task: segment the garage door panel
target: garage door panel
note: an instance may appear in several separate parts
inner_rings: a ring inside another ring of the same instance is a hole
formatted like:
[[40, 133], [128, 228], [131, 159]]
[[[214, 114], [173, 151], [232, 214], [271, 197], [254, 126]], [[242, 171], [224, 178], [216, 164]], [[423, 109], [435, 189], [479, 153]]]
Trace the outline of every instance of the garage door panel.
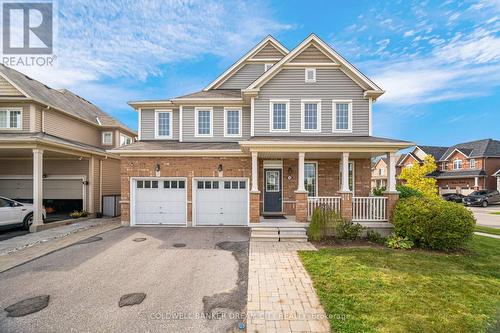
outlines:
[[[43, 199], [83, 199], [83, 185], [81, 179], [44, 179], [43, 184]], [[28, 199], [33, 199], [33, 179], [0, 179], [0, 195], [11, 198]]]

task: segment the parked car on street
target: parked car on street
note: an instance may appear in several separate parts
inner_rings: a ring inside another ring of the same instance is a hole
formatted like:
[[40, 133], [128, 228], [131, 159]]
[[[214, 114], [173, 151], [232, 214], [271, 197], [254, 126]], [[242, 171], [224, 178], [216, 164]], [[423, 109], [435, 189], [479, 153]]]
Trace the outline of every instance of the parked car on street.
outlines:
[[[30, 226], [33, 222], [33, 205], [29, 203], [23, 203], [4, 197], [0, 197], [0, 226], [17, 225], [22, 225], [25, 229], [29, 229]], [[45, 221], [46, 215], [45, 208], [42, 213], [43, 214], [43, 218]]]
[[471, 206], [479, 206], [486, 207], [490, 204], [496, 203], [500, 203], [500, 192], [496, 190], [478, 190], [463, 198], [464, 205]]
[[442, 198], [447, 201], [450, 201], [458, 203], [462, 203], [463, 199], [465, 196], [465, 195], [457, 193], [448, 193], [442, 195]]

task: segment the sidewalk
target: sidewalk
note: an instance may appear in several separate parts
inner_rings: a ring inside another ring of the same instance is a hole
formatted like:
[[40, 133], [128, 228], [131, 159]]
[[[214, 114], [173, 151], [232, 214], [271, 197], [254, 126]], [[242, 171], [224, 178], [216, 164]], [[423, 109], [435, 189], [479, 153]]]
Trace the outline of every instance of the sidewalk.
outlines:
[[121, 226], [119, 218], [103, 218], [99, 219], [91, 219], [69, 225], [62, 226], [38, 232], [11, 238], [0, 242], [0, 272], [1, 272], [54, 251], [89, 237], [117, 228]]
[[500, 236], [498, 235], [491, 234], [482, 232], [474, 232], [475, 235], [479, 235], [481, 236], [493, 238], [498, 239], [500, 239]]

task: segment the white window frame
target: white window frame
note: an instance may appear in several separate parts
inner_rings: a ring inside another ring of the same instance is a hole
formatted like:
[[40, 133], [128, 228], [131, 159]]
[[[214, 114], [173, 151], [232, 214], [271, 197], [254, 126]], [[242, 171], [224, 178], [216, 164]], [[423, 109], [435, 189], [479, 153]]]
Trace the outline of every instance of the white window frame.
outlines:
[[[301, 102], [301, 132], [321, 132], [321, 99], [302, 99]], [[317, 128], [315, 129], [306, 129], [305, 126], [305, 104], [317, 104]]]
[[[5, 108], [0, 108], [0, 111], [6, 111], [7, 117], [7, 122], [6, 127], [0, 127], [0, 130], [22, 130], [23, 128], [23, 109], [19, 107], [3, 107]], [[19, 119], [18, 124], [17, 122], [17, 127], [10, 127], [10, 116], [11, 112], [20, 112]]]
[[265, 63], [264, 66], [264, 72], [266, 72], [275, 64], [271, 63]]
[[476, 169], [476, 159], [472, 158], [474, 159], [470, 159], [469, 162], [469, 168], [472, 169]]
[[[352, 120], [352, 112], [353, 104], [352, 100], [333, 100], [332, 103], [332, 132], [335, 133], [352, 133], [352, 125], [353, 127]], [[348, 104], [348, 128], [346, 129], [337, 129], [336, 126], [337, 121], [336, 120], [336, 105], [339, 104]]]
[[[269, 109], [270, 132], [279, 133], [285, 133], [290, 132], [290, 100], [288, 99], [272, 99], [274, 100], [270, 100]], [[274, 118], [273, 105], [275, 104], [285, 104], [286, 106], [286, 128], [284, 129], [275, 129], [273, 128], [274, 122]]]
[[[111, 131], [106, 131], [102, 132], [102, 145], [113, 145], [113, 132]], [[105, 138], [107, 134], [110, 134], [110, 142], [106, 142]]]
[[[459, 159], [455, 159], [453, 162], [453, 170], [459, 170], [463, 169], [463, 160]], [[456, 162], [460, 162], [460, 168], [456, 168], [457, 165], [458, 167], [458, 163]]]
[[[305, 76], [305, 83], [315, 83], [316, 81], [316, 68], [305, 68], [305, 72], [304, 70]], [[311, 79], [308, 78], [308, 72], [312, 72], [313, 74], [313, 78]]]
[[[154, 135], [155, 139], [172, 139], [173, 137], [173, 113], [172, 109], [155, 109], [155, 116], [154, 127], [155, 125]], [[159, 120], [159, 114], [161, 114], [162, 113], [169, 113], [169, 135], [159, 135], [159, 131], [158, 127], [159, 123], [158, 118]]]
[[[316, 161], [311, 161], [307, 160], [303, 163], [306, 164], [315, 164], [315, 193], [316, 191], [315, 196], [317, 197], [319, 196], [318, 179], [318, 162]], [[306, 177], [304, 175], [304, 182]], [[304, 183], [304, 188], [305, 188], [305, 184]]]
[[[242, 137], [242, 108], [234, 107], [224, 107], [224, 137]], [[238, 134], [230, 134], [226, 131], [228, 130], [227, 125], [228, 116], [227, 115], [229, 111], [237, 111], [239, 114], [239, 130]]]
[[[213, 137], [213, 107], [195, 107], [195, 130], [194, 137]], [[199, 118], [198, 116], [200, 111], [209, 111], [210, 113], [210, 133], [208, 134], [199, 134], [198, 131], [199, 127], [198, 126]]]
[[[128, 145], [132, 143], [132, 137], [129, 136], [124, 134], [120, 133], [120, 146]], [[124, 143], [122, 145], [122, 138], [124, 139]], [[127, 143], [127, 140], [130, 140], [130, 143]]]
[[385, 168], [380, 168], [379, 171], [379, 176], [384, 176], [385, 174]]

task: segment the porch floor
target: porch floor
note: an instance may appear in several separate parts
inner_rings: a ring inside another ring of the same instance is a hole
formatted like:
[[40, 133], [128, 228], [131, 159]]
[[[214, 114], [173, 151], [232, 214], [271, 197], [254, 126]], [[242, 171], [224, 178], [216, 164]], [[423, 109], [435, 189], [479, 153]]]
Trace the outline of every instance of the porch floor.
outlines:
[[271, 219], [260, 216], [260, 223], [250, 223], [250, 228], [305, 228], [309, 226], [309, 223], [297, 222], [294, 215], [285, 215], [285, 219], [277, 219], [271, 218]]

